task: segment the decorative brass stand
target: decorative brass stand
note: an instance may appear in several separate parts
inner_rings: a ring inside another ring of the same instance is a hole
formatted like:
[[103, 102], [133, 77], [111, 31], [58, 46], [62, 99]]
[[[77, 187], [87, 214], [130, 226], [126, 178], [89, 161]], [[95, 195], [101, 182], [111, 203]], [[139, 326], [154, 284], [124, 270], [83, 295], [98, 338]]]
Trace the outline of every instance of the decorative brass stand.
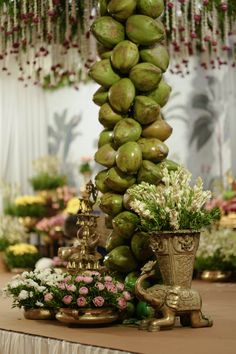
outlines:
[[145, 279], [151, 277], [155, 274], [153, 267], [156, 262], [150, 262], [145, 265], [142, 273], [136, 283], [135, 290], [138, 297], [147, 302], [163, 315], [161, 318], [154, 318], [141, 321], [140, 329], [146, 329], [150, 331], [157, 331], [161, 328], [170, 329], [174, 327], [176, 317], [180, 316], [180, 321], [183, 326], [190, 326], [196, 328], [212, 326], [213, 322], [201, 313], [201, 295], [196, 291], [191, 289], [191, 285], [195, 255], [199, 242], [200, 233], [186, 230], [177, 232], [158, 232], [150, 236], [151, 246], [156, 256], [157, 260], [162, 276], [164, 284], [156, 284], [147, 289], [143, 288], [142, 284]]
[[95, 204], [97, 196], [97, 192], [94, 186], [90, 180], [86, 185], [86, 189], [82, 199], [80, 199], [81, 203], [81, 207], [77, 215], [77, 224], [79, 227], [77, 234], [77, 239], [75, 243], [72, 247], [63, 247], [59, 248], [58, 255], [63, 261], [67, 261], [67, 271], [73, 274], [81, 273], [87, 270], [97, 270], [101, 271], [102, 267], [100, 264], [100, 259], [103, 257], [96, 251], [96, 247], [99, 241], [99, 235], [95, 231], [97, 223], [97, 216], [92, 215], [93, 209], [93, 205]]

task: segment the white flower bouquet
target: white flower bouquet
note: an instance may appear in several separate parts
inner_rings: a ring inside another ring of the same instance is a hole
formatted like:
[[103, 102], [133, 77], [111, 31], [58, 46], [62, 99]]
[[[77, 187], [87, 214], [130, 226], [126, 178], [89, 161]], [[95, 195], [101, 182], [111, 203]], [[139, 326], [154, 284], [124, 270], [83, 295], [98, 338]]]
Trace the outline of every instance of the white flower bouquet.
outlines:
[[191, 173], [180, 165], [176, 171], [169, 171], [165, 166], [162, 170], [162, 178], [161, 183], [156, 186], [145, 182], [130, 187], [127, 191], [128, 202], [130, 209], [134, 211], [140, 218], [140, 229], [147, 232], [157, 231], [184, 230], [198, 230], [208, 225], [214, 220], [219, 217], [219, 209], [207, 210], [204, 206], [206, 202], [211, 196], [211, 191], [203, 191], [203, 182], [199, 176], [194, 186], [190, 186], [191, 177]]
[[0, 251], [6, 250], [5, 249], [9, 246], [18, 243], [26, 241], [27, 237], [28, 237], [25, 229], [23, 225], [19, 223], [18, 219], [7, 215], [3, 215], [1, 216], [0, 217]]

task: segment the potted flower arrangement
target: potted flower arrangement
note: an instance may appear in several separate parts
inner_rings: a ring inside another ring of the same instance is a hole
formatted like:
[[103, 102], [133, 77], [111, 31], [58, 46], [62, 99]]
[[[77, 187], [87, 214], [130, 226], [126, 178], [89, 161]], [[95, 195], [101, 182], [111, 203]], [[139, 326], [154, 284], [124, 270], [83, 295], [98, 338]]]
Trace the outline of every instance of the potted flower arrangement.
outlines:
[[28, 272], [24, 272], [13, 277], [11, 281], [8, 283], [4, 289], [4, 294], [11, 297], [13, 301], [12, 307], [24, 308], [24, 316], [28, 319], [48, 319], [55, 318], [55, 312], [59, 305], [55, 300], [51, 291], [51, 287], [56, 287], [65, 278], [66, 274], [57, 269], [49, 269], [40, 270], [36, 269], [33, 271]]
[[5, 252], [5, 261], [8, 268], [13, 272], [21, 272], [22, 270], [29, 269], [33, 269], [40, 256], [37, 248], [33, 245], [25, 243], [17, 243], [19, 244], [12, 245], [7, 248]]
[[51, 155], [47, 155], [39, 158], [33, 161], [33, 167], [35, 174], [30, 180], [32, 186], [35, 191], [44, 191], [55, 190], [56, 188], [64, 186], [66, 183], [66, 177], [60, 173], [60, 162], [57, 156]]
[[[139, 228], [150, 235], [150, 245], [157, 258], [157, 262], [159, 266], [164, 284], [160, 285], [157, 284], [149, 289], [143, 287], [142, 282], [153, 275], [153, 266], [156, 262], [151, 262], [143, 268], [143, 273], [138, 279], [136, 283], [136, 293], [140, 300], [146, 301], [163, 313], [163, 318], [145, 321], [141, 324], [141, 328], [153, 331], [157, 330], [161, 327], [173, 327], [176, 315], [180, 315], [182, 325], [189, 325], [193, 327], [200, 327], [211, 326], [212, 322], [201, 315], [201, 306], [200, 295], [191, 288], [194, 262], [200, 236], [200, 230], [210, 224], [219, 217], [219, 209], [213, 209], [209, 210], [204, 207], [205, 203], [211, 196], [210, 191], [203, 191], [203, 184], [200, 176], [194, 185], [190, 185], [191, 173], [181, 166], [174, 171], [170, 171], [165, 167], [162, 168], [162, 177], [161, 182], [157, 185], [152, 185], [145, 182], [133, 186], [128, 189], [126, 193], [126, 198], [129, 208], [135, 212], [139, 217]], [[165, 299], [169, 297], [170, 293], [175, 294], [177, 303], [181, 304], [181, 310], [177, 305], [165, 304]], [[195, 303], [195, 307], [191, 304]], [[182, 297], [186, 295], [185, 299]]]
[[10, 216], [8, 215], [4, 215], [0, 216], [0, 271], [5, 269], [4, 252], [8, 246], [18, 243], [26, 241], [27, 238], [27, 234], [25, 229], [23, 225], [19, 223], [18, 219]]
[[94, 271], [86, 271], [82, 274], [78, 275], [71, 275], [68, 273], [62, 273], [60, 270], [54, 269], [36, 270], [29, 272], [25, 272], [20, 275], [15, 276], [7, 285], [4, 290], [5, 294], [11, 296], [13, 300], [13, 307], [24, 308], [24, 314], [27, 319], [41, 319], [52, 318], [57, 311], [56, 318], [60, 321], [66, 323], [88, 324], [107, 323], [117, 320], [121, 312], [125, 310], [131, 297], [130, 293], [126, 290], [124, 284], [107, 275]]
[[80, 275], [68, 275], [62, 282], [52, 289], [54, 296], [61, 305], [60, 309], [56, 315], [57, 320], [66, 323], [89, 324], [87, 323], [95, 324], [112, 322], [118, 319], [119, 315], [119, 311], [125, 310], [127, 306], [127, 302], [131, 299], [131, 295], [125, 288], [124, 284], [109, 275], [103, 274], [97, 271], [86, 271]]
[[23, 195], [16, 198], [13, 204], [9, 205], [5, 211], [6, 214], [16, 216], [19, 218], [19, 222], [23, 224], [28, 231], [32, 230], [37, 222], [39, 217], [40, 219], [46, 212], [46, 206], [45, 204], [46, 202], [44, 198], [40, 196], [27, 195]]
[[202, 235], [197, 253], [196, 255], [195, 266], [196, 271], [201, 274], [201, 278], [205, 280], [214, 281], [223, 281], [228, 279], [236, 269], [236, 231], [229, 229], [219, 229], [217, 230], [213, 228], [205, 231]]
[[48, 236], [52, 239], [56, 239], [60, 238], [63, 234], [63, 228], [66, 216], [63, 214], [59, 214], [57, 215], [52, 217], [46, 218], [41, 219], [36, 225], [35, 227], [36, 231], [43, 234], [44, 235]]

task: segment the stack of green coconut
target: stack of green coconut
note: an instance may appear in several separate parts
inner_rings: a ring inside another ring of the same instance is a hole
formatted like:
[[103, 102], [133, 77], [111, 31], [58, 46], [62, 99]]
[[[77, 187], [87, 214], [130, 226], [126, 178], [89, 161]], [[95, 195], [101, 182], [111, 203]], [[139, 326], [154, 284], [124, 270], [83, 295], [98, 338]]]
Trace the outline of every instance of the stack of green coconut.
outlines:
[[169, 55], [163, 43], [165, 36], [165, 30], [162, 23], [158, 18], [164, 10], [163, 0], [101, 0], [100, 5], [100, 17], [96, 19], [92, 25], [91, 30], [98, 42], [99, 53], [101, 60], [95, 63], [90, 70], [89, 76], [102, 86], [93, 95], [93, 101], [100, 106], [99, 115], [99, 122], [103, 125], [104, 129], [99, 136], [98, 149], [95, 155], [95, 161], [105, 167], [95, 178], [96, 187], [102, 194], [100, 208], [108, 215], [107, 224], [112, 230], [107, 241], [107, 248], [108, 254], [105, 258], [105, 264], [110, 270], [119, 272], [131, 279], [135, 273], [152, 257], [147, 235], [137, 230], [139, 219], [130, 209], [126, 190], [133, 185], [144, 181], [155, 185], [160, 183], [162, 177], [161, 173], [163, 164], [169, 169], [176, 169], [176, 163], [166, 159], [168, 154], [168, 148], [164, 142], [172, 133], [172, 129], [164, 119], [160, 110], [167, 102], [171, 89], [169, 85], [163, 80], [163, 74], [169, 65]]

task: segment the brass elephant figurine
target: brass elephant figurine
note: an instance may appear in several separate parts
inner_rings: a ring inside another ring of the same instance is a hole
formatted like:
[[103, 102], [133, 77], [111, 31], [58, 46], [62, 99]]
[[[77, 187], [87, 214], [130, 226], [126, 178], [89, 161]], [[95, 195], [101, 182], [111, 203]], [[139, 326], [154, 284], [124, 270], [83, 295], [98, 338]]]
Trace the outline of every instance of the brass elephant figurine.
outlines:
[[[136, 294], [139, 299], [148, 303], [156, 309], [157, 317], [154, 318], [142, 320], [139, 328], [154, 332], [159, 330], [162, 328], [170, 329], [174, 327], [176, 317], [180, 316], [180, 321], [183, 326], [190, 326], [194, 328], [207, 327], [212, 326], [213, 322], [202, 314], [201, 309], [202, 301], [198, 292], [190, 288], [186, 288], [179, 286], [165, 285], [157, 284], [145, 289], [142, 285], [145, 279], [152, 277], [155, 273], [154, 271], [150, 271], [141, 275], [137, 280], [135, 286], [135, 290]], [[163, 317], [159, 318], [160, 313]]]

